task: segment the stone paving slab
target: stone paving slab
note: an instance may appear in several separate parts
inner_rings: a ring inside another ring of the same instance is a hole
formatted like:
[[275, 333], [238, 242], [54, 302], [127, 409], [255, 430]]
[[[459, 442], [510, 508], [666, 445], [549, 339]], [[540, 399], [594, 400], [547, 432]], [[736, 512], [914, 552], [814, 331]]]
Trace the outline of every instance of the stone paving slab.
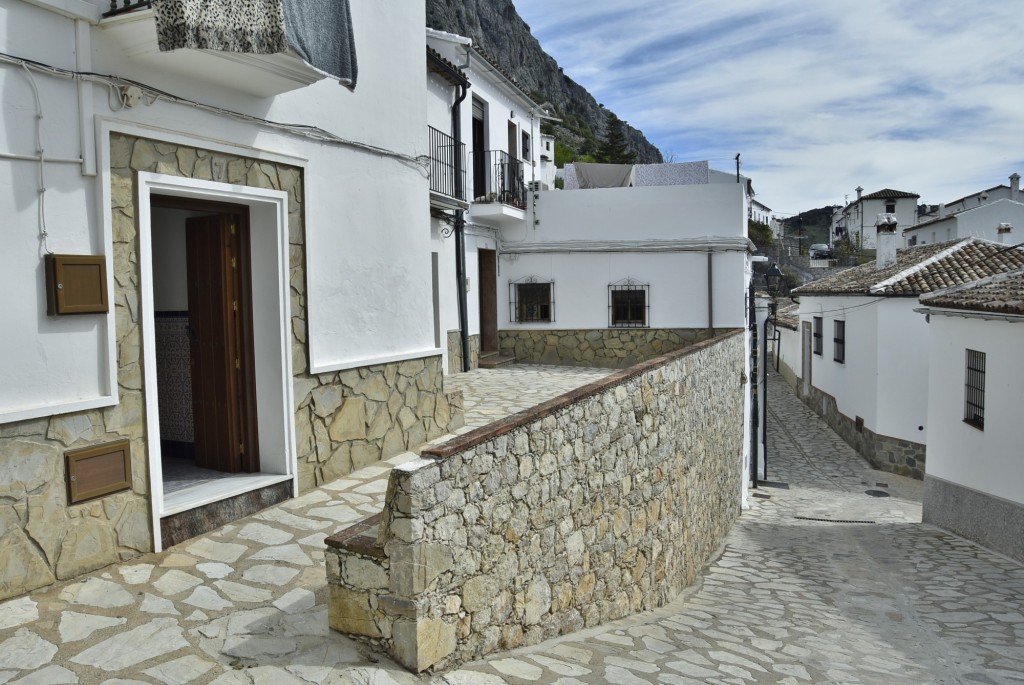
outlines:
[[[159, 554], [145, 556], [0, 604], [0, 683], [288, 685], [403, 685], [592, 684], [878, 683], [883, 684], [964, 683], [992, 685], [1024, 683], [1024, 566], [920, 522], [920, 483], [868, 469], [865, 462], [800, 403], [776, 375], [770, 385], [769, 461], [771, 480], [788, 484], [789, 489], [761, 487], [700, 582], [664, 608], [489, 659], [448, 674], [413, 676], [367, 646], [327, 630], [323, 540], [344, 518], [378, 513], [389, 468], [415, 455], [405, 454]], [[544, 395], [545, 379], [533, 369], [488, 370], [479, 384], [513, 412], [527, 392]], [[574, 369], [577, 385], [590, 380], [586, 372]], [[883, 491], [890, 497], [871, 497], [865, 490]], [[486, 421], [485, 410], [469, 415]]]

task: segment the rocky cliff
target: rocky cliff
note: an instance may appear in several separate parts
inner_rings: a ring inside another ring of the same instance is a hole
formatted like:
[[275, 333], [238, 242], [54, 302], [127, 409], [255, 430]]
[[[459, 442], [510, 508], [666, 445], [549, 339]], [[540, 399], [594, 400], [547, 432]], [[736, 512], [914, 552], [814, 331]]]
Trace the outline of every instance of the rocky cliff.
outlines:
[[[585, 88], [566, 75], [553, 58], [546, 54], [516, 10], [512, 0], [427, 0], [427, 24], [432, 28], [466, 36], [487, 53], [526, 91], [539, 103], [551, 102], [563, 123], [551, 128], [560, 143], [574, 153], [573, 157], [594, 154], [606, 130], [607, 112]], [[629, 149], [634, 152], [638, 163], [662, 162], [662, 154], [645, 138], [642, 132], [626, 125]]]

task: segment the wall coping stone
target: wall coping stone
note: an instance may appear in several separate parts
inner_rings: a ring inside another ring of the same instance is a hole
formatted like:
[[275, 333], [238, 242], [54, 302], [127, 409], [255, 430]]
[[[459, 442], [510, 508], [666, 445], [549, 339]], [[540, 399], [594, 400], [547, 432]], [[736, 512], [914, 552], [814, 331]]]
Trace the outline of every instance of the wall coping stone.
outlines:
[[336, 549], [344, 549], [362, 555], [379, 559], [385, 559], [386, 555], [382, 546], [377, 543], [377, 532], [383, 516], [383, 512], [379, 512], [345, 528], [331, 536], [325, 539], [326, 546]]
[[668, 364], [676, 360], [717, 344], [733, 336], [742, 334], [745, 329], [730, 329], [711, 338], [658, 356], [615, 372], [594, 382], [575, 389], [530, 408], [500, 419], [422, 451], [420, 457], [440, 461], [550, 415], [575, 403], [633, 379], [648, 371]]

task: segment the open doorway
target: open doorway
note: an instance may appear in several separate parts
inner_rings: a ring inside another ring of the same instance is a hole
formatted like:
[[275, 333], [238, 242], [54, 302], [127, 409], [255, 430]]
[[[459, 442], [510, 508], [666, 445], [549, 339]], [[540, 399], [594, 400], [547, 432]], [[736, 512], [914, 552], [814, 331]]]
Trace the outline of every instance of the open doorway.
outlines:
[[239, 473], [258, 473], [260, 469], [252, 321], [251, 252], [248, 206], [153, 195], [152, 202], [154, 325], [157, 365], [157, 392], [160, 421], [161, 472], [165, 497]]

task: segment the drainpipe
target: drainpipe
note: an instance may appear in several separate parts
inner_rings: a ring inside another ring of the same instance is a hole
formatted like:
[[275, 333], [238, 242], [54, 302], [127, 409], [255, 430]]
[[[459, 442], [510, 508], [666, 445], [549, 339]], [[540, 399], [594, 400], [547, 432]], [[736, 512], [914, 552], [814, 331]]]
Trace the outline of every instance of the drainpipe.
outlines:
[[751, 335], [750, 357], [751, 361], [750, 375], [751, 395], [751, 452], [750, 475], [753, 489], [757, 489], [758, 485], [757, 470], [757, 465], [759, 450], [758, 438], [760, 433], [759, 428], [758, 369], [758, 329], [756, 320], [755, 289], [753, 274], [752, 273], [748, 290], [749, 320], [749, 328]]
[[[466, 287], [465, 240], [465, 227], [464, 210], [454, 209], [455, 231], [457, 295], [460, 329], [460, 339], [463, 361], [463, 371], [468, 372], [471, 367], [468, 327], [468, 308]], [[468, 81], [457, 84], [457, 95], [452, 108], [452, 134], [457, 146], [461, 143], [461, 125], [460, 106], [468, 94]], [[463, 194], [462, 181], [462, 157], [456, 154], [455, 167], [455, 188], [457, 198]]]

